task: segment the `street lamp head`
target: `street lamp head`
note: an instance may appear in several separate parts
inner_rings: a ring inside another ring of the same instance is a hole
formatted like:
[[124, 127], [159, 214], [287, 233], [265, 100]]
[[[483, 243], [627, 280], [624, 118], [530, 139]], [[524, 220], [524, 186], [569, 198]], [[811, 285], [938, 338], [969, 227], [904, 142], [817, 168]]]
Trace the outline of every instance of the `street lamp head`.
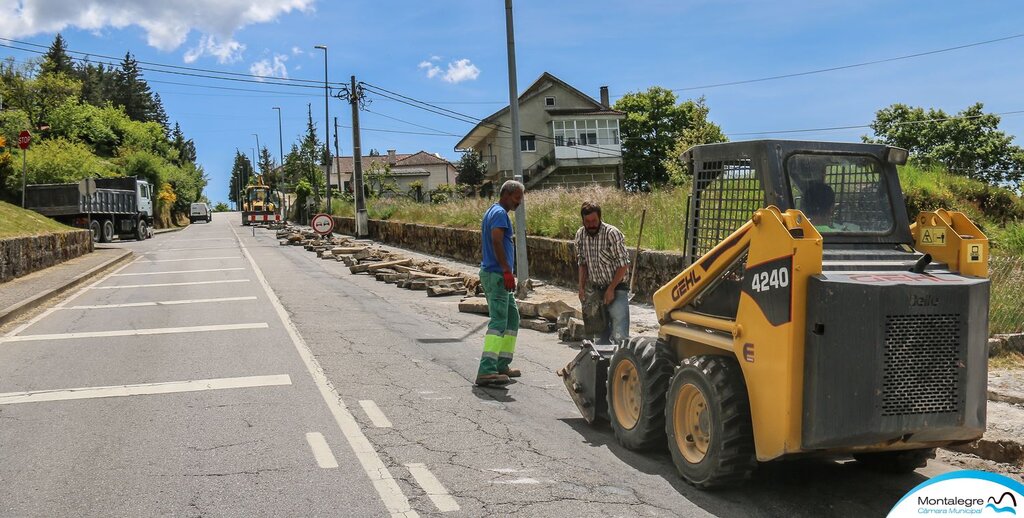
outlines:
[[324, 45], [317, 45], [313, 48], [325, 50], [326, 51], [328, 47]]

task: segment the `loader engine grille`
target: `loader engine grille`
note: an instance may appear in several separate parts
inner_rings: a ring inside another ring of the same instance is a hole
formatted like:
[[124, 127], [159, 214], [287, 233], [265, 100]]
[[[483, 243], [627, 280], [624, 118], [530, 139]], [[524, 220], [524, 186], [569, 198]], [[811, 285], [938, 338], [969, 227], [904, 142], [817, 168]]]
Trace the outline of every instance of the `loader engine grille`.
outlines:
[[940, 314], [936, 315], [887, 315], [886, 322], [885, 359], [883, 382], [882, 415], [887, 416], [959, 412], [961, 404], [959, 390], [961, 371], [961, 350], [962, 334], [960, 314]]

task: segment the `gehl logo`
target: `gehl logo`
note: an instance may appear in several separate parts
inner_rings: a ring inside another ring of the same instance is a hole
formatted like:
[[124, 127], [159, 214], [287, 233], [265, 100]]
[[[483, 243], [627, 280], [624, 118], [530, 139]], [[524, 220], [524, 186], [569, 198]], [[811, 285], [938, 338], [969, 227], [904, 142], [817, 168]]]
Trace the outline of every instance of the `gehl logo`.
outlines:
[[674, 301], [678, 301], [684, 295], [702, 279], [697, 274], [695, 269], [687, 276], [680, 280], [672, 290], [672, 297]]
[[913, 293], [910, 297], [910, 305], [913, 307], [934, 307], [939, 305], [939, 298], [929, 294], [923, 295], [913, 295]]

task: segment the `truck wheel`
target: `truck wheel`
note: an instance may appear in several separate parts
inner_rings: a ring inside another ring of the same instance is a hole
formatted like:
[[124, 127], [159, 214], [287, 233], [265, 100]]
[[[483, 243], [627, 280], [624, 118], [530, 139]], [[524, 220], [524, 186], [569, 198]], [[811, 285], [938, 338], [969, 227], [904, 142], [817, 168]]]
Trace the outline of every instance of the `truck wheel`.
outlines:
[[672, 459], [681, 476], [689, 483], [701, 488], [735, 485], [749, 478], [756, 466], [756, 459], [748, 396], [741, 369], [734, 358], [712, 355], [689, 357], [681, 363], [672, 380], [666, 411], [666, 432]]
[[145, 240], [148, 234], [147, 224], [145, 220], [140, 219], [136, 226], [135, 236], [136, 240], [141, 241]]
[[610, 361], [607, 396], [609, 418], [616, 438], [621, 445], [631, 450], [643, 450], [659, 447], [664, 444], [664, 410], [667, 391], [674, 363], [674, 354], [665, 342], [653, 337], [634, 337], [616, 349]]
[[101, 226], [100, 222], [96, 220], [91, 220], [89, 228], [92, 234], [92, 239], [94, 243], [100, 241], [101, 235]]
[[894, 451], [863, 453], [854, 454], [854, 459], [867, 468], [873, 471], [885, 473], [898, 474], [909, 473], [926, 466], [928, 460], [936, 458], [936, 448], [927, 448], [925, 449], [918, 449]]
[[102, 225], [101, 242], [106, 243], [113, 241], [115, 233], [114, 223], [110, 220], [105, 220]]

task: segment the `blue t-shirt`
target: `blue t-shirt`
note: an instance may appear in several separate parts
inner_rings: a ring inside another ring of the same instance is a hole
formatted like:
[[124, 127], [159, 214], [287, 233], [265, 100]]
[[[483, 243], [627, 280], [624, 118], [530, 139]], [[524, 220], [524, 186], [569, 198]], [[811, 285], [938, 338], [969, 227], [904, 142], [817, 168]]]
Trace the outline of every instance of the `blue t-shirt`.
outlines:
[[499, 204], [495, 202], [484, 215], [482, 223], [482, 259], [481, 268], [487, 272], [502, 273], [503, 269], [494, 248], [491, 236], [493, 229], [499, 228], [504, 230], [503, 246], [505, 250], [497, 252], [508, 254], [505, 258], [509, 265], [515, 271], [511, 220], [506, 210]]

